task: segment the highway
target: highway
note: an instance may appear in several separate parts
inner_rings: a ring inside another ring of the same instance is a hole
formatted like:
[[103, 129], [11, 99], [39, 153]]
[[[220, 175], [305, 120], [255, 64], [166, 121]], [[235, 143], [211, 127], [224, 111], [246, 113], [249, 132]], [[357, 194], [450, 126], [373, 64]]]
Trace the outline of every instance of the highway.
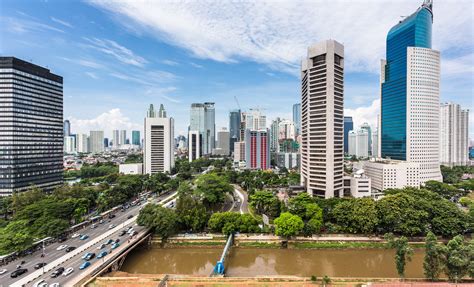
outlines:
[[[138, 205], [129, 208], [124, 211], [119, 211], [115, 213], [116, 217], [109, 220], [104, 220], [104, 224], [95, 224], [98, 226], [94, 229], [89, 225], [76, 233], [86, 234], [90, 237], [84, 241], [77, 238], [72, 238], [60, 243], [56, 242], [45, 247], [45, 257], [41, 259], [41, 252], [38, 251], [31, 255], [23, 257], [5, 266], [0, 267], [0, 270], [5, 268], [9, 271], [0, 276], [0, 286], [15, 286], [20, 285], [15, 283], [36, 271], [34, 267], [37, 263], [44, 262], [48, 264], [62, 257], [67, 257], [68, 253], [64, 250], [56, 250], [59, 246], [64, 245], [73, 246], [78, 248], [92, 241], [98, 237], [109, 231], [114, 230], [113, 234], [106, 239], [120, 239], [120, 244], [126, 243], [128, 239], [128, 234], [119, 237], [119, 233], [126, 227], [123, 222], [126, 222], [128, 217], [138, 215], [139, 209], [144, 205]], [[64, 265], [59, 266], [41, 276], [48, 284], [59, 283], [63, 286], [69, 280], [82, 271], [79, 268], [83, 261], [81, 257], [85, 252], [93, 252], [97, 255], [102, 251], [96, 248], [107, 240], [102, 240], [92, 246], [83, 252], [66, 261]], [[51, 278], [50, 274], [59, 267], [64, 267], [66, 270], [69, 266], [74, 268], [74, 272], [68, 276], [61, 275], [57, 278]], [[10, 274], [15, 270], [17, 265], [23, 260], [27, 262], [21, 268], [27, 268], [28, 272], [16, 278], [10, 278]], [[128, 220], [133, 222], [128, 226], [132, 226], [137, 232], [141, 231], [143, 227], [136, 226], [135, 220]], [[160, 195], [156, 200], [160, 201], [170, 196], [170, 194]], [[108, 245], [103, 250], [110, 251], [112, 245]], [[99, 259], [93, 258], [90, 263], [95, 263]], [[108, 226], [113, 224], [117, 227], [110, 229]], [[33, 280], [33, 283], [38, 281], [40, 278]], [[48, 265], [43, 268], [47, 269]], [[90, 265], [88, 268], [94, 267]], [[31, 284], [26, 286], [33, 286]]]

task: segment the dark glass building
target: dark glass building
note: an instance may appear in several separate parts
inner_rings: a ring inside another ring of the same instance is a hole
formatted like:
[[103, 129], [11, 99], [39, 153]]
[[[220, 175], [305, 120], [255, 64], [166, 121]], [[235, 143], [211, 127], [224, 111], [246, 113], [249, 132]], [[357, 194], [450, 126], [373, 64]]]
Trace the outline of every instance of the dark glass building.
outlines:
[[[140, 131], [137, 130], [133, 130], [132, 133], [132, 144], [135, 145], [140, 146]], [[164, 114], [166, 113], [164, 112], [163, 112]]]
[[409, 47], [427, 48], [431, 49], [432, 24], [433, 18], [431, 1], [425, 0], [422, 6], [414, 13], [401, 21], [390, 30], [387, 36], [386, 51], [386, 61], [384, 75], [384, 82], [382, 83], [381, 112], [381, 156], [399, 160], [407, 160], [407, 70], [407, 51]]
[[230, 144], [230, 148], [231, 154], [234, 150], [234, 143], [240, 141], [240, 130], [241, 118], [241, 114], [240, 110], [232, 110], [229, 114], [229, 128]]
[[47, 69], [13, 57], [0, 57], [0, 105], [1, 109], [0, 118], [0, 195], [4, 196], [17, 192], [22, 192], [34, 185], [46, 191], [50, 191], [63, 183], [63, 78], [52, 73]]
[[348, 152], [348, 137], [349, 131], [353, 130], [353, 122], [352, 117], [348, 116], [344, 116], [344, 154], [347, 154]]

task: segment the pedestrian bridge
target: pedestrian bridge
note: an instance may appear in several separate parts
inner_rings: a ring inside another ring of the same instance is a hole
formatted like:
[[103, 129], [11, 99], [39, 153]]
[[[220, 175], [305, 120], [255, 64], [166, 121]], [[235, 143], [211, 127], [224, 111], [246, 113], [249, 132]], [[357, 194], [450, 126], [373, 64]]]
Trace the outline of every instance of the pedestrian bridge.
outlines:
[[225, 246], [222, 254], [219, 261], [216, 264], [210, 276], [213, 277], [224, 276], [225, 274], [225, 260], [229, 253], [233, 243], [234, 238], [234, 234], [230, 234], [232, 235], [229, 235]]

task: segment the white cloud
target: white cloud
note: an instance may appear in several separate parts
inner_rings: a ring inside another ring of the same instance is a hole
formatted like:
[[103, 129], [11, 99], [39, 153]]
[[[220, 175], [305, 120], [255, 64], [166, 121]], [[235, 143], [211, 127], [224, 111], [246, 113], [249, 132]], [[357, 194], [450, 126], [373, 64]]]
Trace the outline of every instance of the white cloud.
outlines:
[[173, 66], [178, 66], [179, 64], [180, 63], [170, 60], [163, 60], [162, 63], [166, 65]]
[[51, 17], [51, 19], [52, 21], [67, 27], [72, 28], [74, 27], [70, 24], [70, 23], [60, 19], [53, 17]]
[[452, 75], [459, 76], [460, 73], [462, 77], [463, 76], [468, 76], [472, 77], [474, 73], [474, 52], [454, 59], [443, 59], [441, 62], [441, 71], [442, 75]]
[[66, 61], [74, 63], [85, 67], [99, 69], [103, 68], [105, 67], [101, 64], [95, 61], [88, 60], [82, 59], [73, 59], [65, 57], [59, 57], [62, 59]]
[[112, 133], [112, 130], [119, 129], [124, 129], [129, 131], [134, 130], [142, 130], [142, 126], [136, 123], [131, 122], [129, 118], [125, 116], [119, 108], [116, 108], [104, 113], [99, 115], [95, 118], [89, 119], [80, 119], [72, 117], [69, 118], [71, 125], [73, 133], [80, 133], [89, 134], [89, 131], [94, 130], [103, 130], [106, 137], [110, 137]]
[[52, 31], [62, 33], [64, 33], [64, 31], [55, 27], [42, 23], [31, 17], [28, 19], [23, 19], [10, 17], [6, 17], [0, 16], [0, 26], [4, 27], [8, 30], [16, 33], [23, 34], [28, 32], [33, 33], [39, 32]]
[[118, 43], [112, 40], [105, 39], [91, 38], [83, 38], [91, 44], [85, 45], [88, 47], [109, 55], [114, 57], [121, 62], [127, 64], [140, 67], [143, 67], [148, 61], [140, 56], [134, 54], [134, 52], [127, 48], [118, 44]]
[[370, 106], [363, 107], [359, 107], [354, 109], [344, 109], [344, 116], [352, 116], [354, 124], [354, 129], [358, 128], [361, 125], [366, 122], [374, 129], [377, 127], [377, 115], [380, 114], [380, 99], [375, 99]]
[[91, 72], [85, 72], [86, 75], [94, 79], [99, 79], [99, 78], [95, 73]]
[[203, 68], [203, 66], [193, 62], [190, 62], [190, 65], [196, 68]]
[[[155, 36], [170, 43], [188, 50], [197, 57], [224, 62], [235, 62], [243, 58], [266, 64], [273, 68], [287, 71], [296, 72], [299, 66], [299, 61], [306, 53], [307, 46], [315, 42], [331, 38], [336, 39], [345, 45], [346, 68], [350, 71], [360, 71], [379, 72], [379, 59], [385, 55], [385, 40], [388, 30], [399, 20], [401, 15], [410, 15], [421, 5], [422, 1], [403, 0], [395, 1], [297, 1], [279, 2], [249, 1], [241, 2], [223, 1], [210, 4], [206, 2], [192, 1], [188, 2], [112, 0], [89, 0], [92, 4], [119, 16], [115, 18], [128, 27], [135, 23], [135, 29]], [[434, 49], [445, 50], [461, 46], [472, 47], [472, 24], [473, 18], [472, 3], [466, 0], [458, 1], [435, 1], [434, 12]]]

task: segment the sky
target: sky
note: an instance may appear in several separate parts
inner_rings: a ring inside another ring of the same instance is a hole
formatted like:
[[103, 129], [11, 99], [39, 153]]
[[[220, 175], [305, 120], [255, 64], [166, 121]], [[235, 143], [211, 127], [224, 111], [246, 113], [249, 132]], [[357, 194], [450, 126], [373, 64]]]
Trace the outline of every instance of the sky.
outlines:
[[[1, 0], [0, 5], [0, 55], [17, 57], [45, 67], [64, 78], [64, 118], [70, 120], [72, 133], [86, 133], [90, 130], [103, 130], [109, 138], [113, 129], [143, 130], [143, 120], [149, 104], [164, 105], [168, 115], [175, 118], [175, 134], [185, 134], [189, 123], [190, 104], [196, 102], [215, 102], [217, 129], [228, 126], [228, 112], [239, 107], [243, 110], [259, 107], [267, 116], [267, 125], [276, 117], [292, 119], [292, 104], [300, 102], [300, 63], [310, 45], [326, 39], [335, 39], [345, 45], [345, 63], [344, 104], [346, 116], [353, 116], [356, 127], [365, 122], [375, 126], [380, 103], [379, 94], [380, 60], [385, 57], [385, 40], [389, 29], [420, 6], [423, 0], [395, 1], [372, 0], [340, 1], [256, 1], [238, 2], [234, 1], [204, 2], [198, 1], [80, 0]], [[470, 137], [474, 139], [474, 35], [473, 28], [474, 2], [470, 0], [434, 0], [433, 49], [441, 51], [441, 102], [453, 101], [470, 110]]]

